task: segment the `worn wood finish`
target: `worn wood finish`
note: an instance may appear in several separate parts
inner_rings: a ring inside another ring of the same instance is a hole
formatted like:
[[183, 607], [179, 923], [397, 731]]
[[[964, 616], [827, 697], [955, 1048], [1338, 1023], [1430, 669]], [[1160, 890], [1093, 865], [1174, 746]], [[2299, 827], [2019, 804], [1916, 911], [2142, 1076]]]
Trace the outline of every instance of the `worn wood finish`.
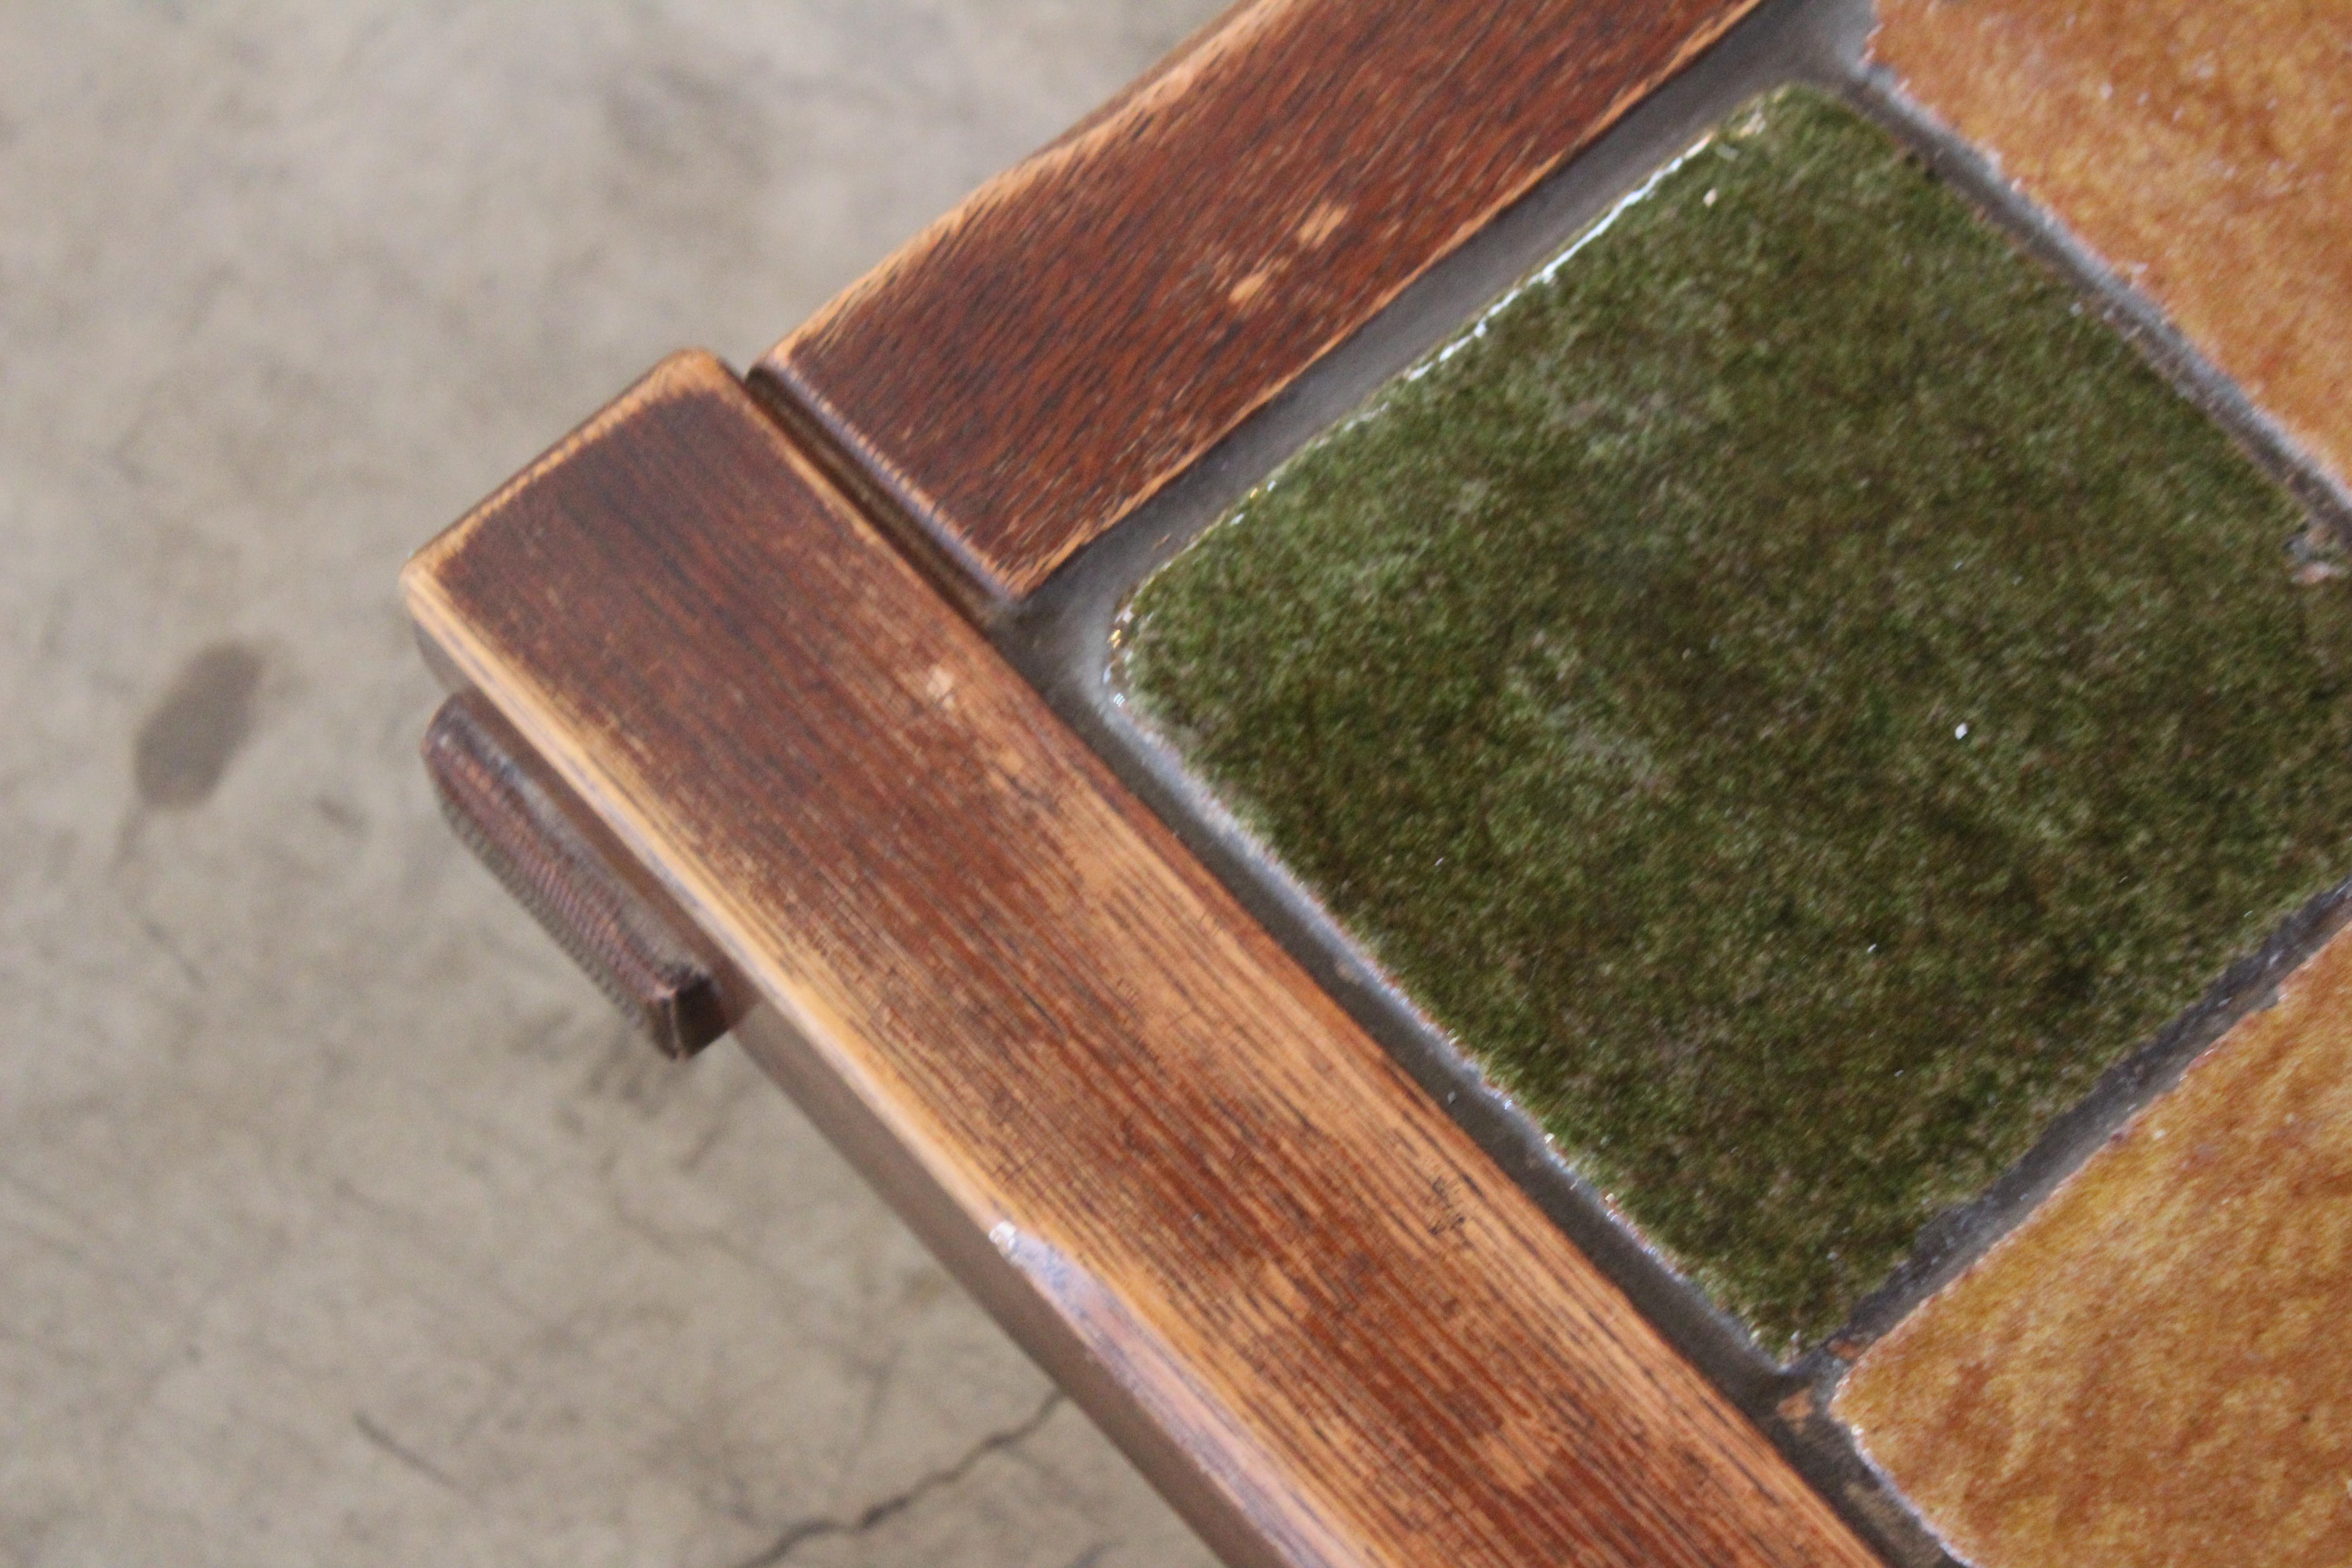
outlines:
[[417, 558], [405, 584], [418, 623], [719, 940], [799, 1041], [801, 1090], [830, 1121], [854, 1121], [965, 1226], [986, 1237], [1038, 1318], [1090, 1361], [1076, 1384], [1114, 1431], [1150, 1429], [1181, 1465], [1170, 1490], [1237, 1558], [1312, 1564], [1862, 1564], [1874, 1561], [1788, 1465], [1266, 935], [831, 486], [715, 361], [679, 356]]
[[1237, 7], [1118, 101], [981, 191], [776, 347], [758, 369], [813, 429], [823, 431], [932, 545], [993, 595], [1018, 597], [1145, 499], [1753, 5], [1755, 0], [1259, 0]]

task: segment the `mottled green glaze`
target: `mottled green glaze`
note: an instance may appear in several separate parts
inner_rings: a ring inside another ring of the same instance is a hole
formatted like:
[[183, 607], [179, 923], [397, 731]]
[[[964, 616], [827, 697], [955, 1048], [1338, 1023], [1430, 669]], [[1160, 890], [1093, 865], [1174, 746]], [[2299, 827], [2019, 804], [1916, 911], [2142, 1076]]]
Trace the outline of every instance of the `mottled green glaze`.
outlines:
[[1637, 1224], [1776, 1350], [1833, 1328], [1940, 1209], [1978, 1191], [2121, 1053], [2149, 1038], [2289, 910], [2352, 866], [2347, 599], [2291, 502], [2073, 295], [1867, 121], [1811, 91], [1789, 90], [1746, 112], [1572, 253], [1301, 456], [1141, 592], [1123, 637], [1128, 679], [1142, 710]]

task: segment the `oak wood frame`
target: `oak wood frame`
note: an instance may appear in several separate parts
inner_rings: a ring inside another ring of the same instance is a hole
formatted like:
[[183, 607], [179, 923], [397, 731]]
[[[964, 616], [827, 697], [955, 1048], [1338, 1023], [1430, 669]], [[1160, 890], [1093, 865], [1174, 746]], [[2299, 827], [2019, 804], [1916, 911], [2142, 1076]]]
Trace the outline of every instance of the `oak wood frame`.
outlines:
[[[1269, 353], [1171, 373], [1146, 350], [1205, 305], [1180, 290], [1126, 300], [1136, 342], [1088, 344], [1130, 367], [1112, 406], [1169, 413], [1181, 438], [1148, 447], [1098, 409], [994, 374], [992, 343], [904, 304], [954, 296], [976, 266], [971, 237], [1049, 250], [1070, 237], [1066, 204], [1158, 166], [1347, 115], [1439, 62], [1456, 76], [1489, 63], [1469, 0], [1423, 8], [1420, 34], [1352, 0], [1258, 0], [1237, 6], [1141, 84], [911, 247], [762, 363], [757, 400], [706, 356], [676, 357], [418, 556], [404, 579], [412, 613], [437, 654], [525, 738], [559, 787], [628, 852], [762, 999], [738, 1035], [1229, 1561], [1241, 1563], [1864, 1563], [1877, 1560], [1774, 1448], [1383, 1055], [1085, 749], [949, 603], [985, 616], [1110, 525], [1463, 237], [1722, 31], [1750, 5], [1561, 0], [1513, 19], [1538, 62], [1598, 50], [1565, 100], [1522, 75], [1517, 109], [1495, 115], [1496, 81], [1468, 81], [1370, 151], [1276, 163], [1202, 240], [1189, 214], [1128, 202], [1155, 268], [1256, 258], [1217, 298], [1278, 324]], [[958, 419], [972, 447], [921, 456], [943, 470], [1024, 442], [1091, 477], [1073, 493], [1049, 464], [994, 475], [990, 513], [941, 507], [906, 478], [920, 467], [845, 416], [847, 380], [879, 374], [883, 394]], [[1444, 224], [1349, 237], [1328, 175], [1394, 191], [1457, 169], [1482, 137], [1494, 143]], [[1349, 261], [1336, 286], [1285, 258], [1317, 227]], [[917, 337], [970, 363], [922, 383], [890, 368]], [[1204, 109], [1243, 125], [1204, 146], [1183, 140]], [[1041, 305], [1019, 330], [1052, 337], [1062, 319]], [[1297, 71], [1340, 58], [1340, 91]], [[1305, 99], [1264, 96], [1286, 68]]]
[[1122, 788], [967, 622], [954, 616], [715, 360], [678, 355], [414, 562], [406, 584], [419, 626], [672, 895], [769, 1005], [751, 1043], [915, 1212], [918, 1222], [1148, 1467], [1230, 1561], [1295, 1563], [1860, 1564], [1874, 1561], [1790, 1466]]

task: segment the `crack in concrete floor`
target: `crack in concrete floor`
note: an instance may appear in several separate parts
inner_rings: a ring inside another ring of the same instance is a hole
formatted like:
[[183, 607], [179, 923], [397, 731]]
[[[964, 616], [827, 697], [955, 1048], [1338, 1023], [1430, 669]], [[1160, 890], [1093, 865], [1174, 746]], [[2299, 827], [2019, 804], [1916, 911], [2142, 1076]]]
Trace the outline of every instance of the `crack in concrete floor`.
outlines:
[[798, 1521], [785, 1531], [771, 1547], [736, 1564], [734, 1568], [773, 1568], [791, 1560], [803, 1545], [827, 1537], [863, 1535], [922, 1503], [935, 1493], [961, 1482], [988, 1457], [1015, 1447], [1037, 1432], [1059, 1407], [1065, 1398], [1058, 1390], [1050, 1391], [1033, 1414], [1018, 1424], [983, 1436], [950, 1464], [925, 1473], [909, 1486], [873, 1502], [848, 1518], [820, 1516]]

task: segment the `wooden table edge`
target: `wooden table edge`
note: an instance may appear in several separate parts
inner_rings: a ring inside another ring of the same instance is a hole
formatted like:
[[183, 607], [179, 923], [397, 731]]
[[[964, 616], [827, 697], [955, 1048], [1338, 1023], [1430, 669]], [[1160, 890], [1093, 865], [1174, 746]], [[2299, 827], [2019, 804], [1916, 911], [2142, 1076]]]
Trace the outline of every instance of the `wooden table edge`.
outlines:
[[[793, 982], [705, 867], [682, 855], [615, 760], [616, 736], [580, 719], [577, 692], [556, 693], [546, 669], [527, 669], [482, 629], [481, 604], [450, 591], [451, 566], [478, 546], [499, 547], [509, 511], [595, 450], [635, 439], [635, 423], [676, 399], [716, 399], [759, 430], [836, 523], [858, 534], [891, 599], [936, 618], [940, 637], [968, 641], [958, 679], [993, 668], [1006, 700], [1034, 705], [1022, 744], [1074, 752], [1067, 764], [1147, 817], [970, 626], [922, 583], [873, 526], [714, 359], [677, 355], [415, 557], [402, 578], [412, 616], [441, 657], [514, 724], [555, 775], [655, 874], [763, 997], [740, 1031], [745, 1045], [1025, 1348], [1050, 1370], [1223, 1558], [1236, 1563], [1436, 1563], [1397, 1537], [1377, 1539], [1331, 1500], [1362, 1479], [1316, 1470], [1259, 1441], [1263, 1413], [1232, 1404], [1230, 1370], [1187, 1364], [1187, 1349], [1165, 1331], [1165, 1303], [1121, 1297], [1122, 1265], [1091, 1258], [1062, 1235], [1041, 1240], [975, 1173], [1003, 1152], [957, 1147], [891, 1078], [892, 1064], [831, 999]], [[1254, 1049], [1289, 1052], [1299, 1081], [1352, 1075], [1389, 1101], [1376, 1114], [1402, 1117], [1401, 1142], [1440, 1152], [1446, 1169], [1470, 1173], [1450, 1200], [1512, 1257], [1464, 1254], [1465, 1284], [1575, 1334], [1580, 1321], [1605, 1324], [1591, 1350], [1621, 1382], [1591, 1416], [1610, 1420], [1609, 1400], [1667, 1413], [1679, 1430], [1654, 1457], [1607, 1484], [1629, 1495], [1592, 1505], [1675, 1537], [1684, 1524], [1755, 1545], [1735, 1556], [1693, 1555], [1667, 1540], [1655, 1556], [1614, 1546], [1597, 1562], [1875, 1563], [1875, 1559], [1762, 1436], [1682, 1359], [1445, 1115], [1316, 990], [1328, 1033], [1251, 1042]], [[1241, 946], [1281, 984], [1315, 989], [1229, 901], [1213, 917], [1249, 924]], [[1177, 868], [1161, 874], [1190, 886], [1208, 880], [1163, 828], [1137, 841]], [[1512, 1377], [1543, 1379], [1541, 1369], [1492, 1366], [1486, 1396], [1539, 1403], [1556, 1391], [1511, 1388]], [[1311, 1232], [1267, 1237], [1266, 1256], [1339, 1256]], [[1360, 1137], [1350, 1151], [1374, 1161], [1413, 1157]], [[1709, 1510], [1753, 1517], [1688, 1520], [1694, 1495]], [[1518, 1521], [1513, 1529], [1556, 1530], [1555, 1521]], [[1426, 1271], [1426, 1256], [1395, 1265]]]

